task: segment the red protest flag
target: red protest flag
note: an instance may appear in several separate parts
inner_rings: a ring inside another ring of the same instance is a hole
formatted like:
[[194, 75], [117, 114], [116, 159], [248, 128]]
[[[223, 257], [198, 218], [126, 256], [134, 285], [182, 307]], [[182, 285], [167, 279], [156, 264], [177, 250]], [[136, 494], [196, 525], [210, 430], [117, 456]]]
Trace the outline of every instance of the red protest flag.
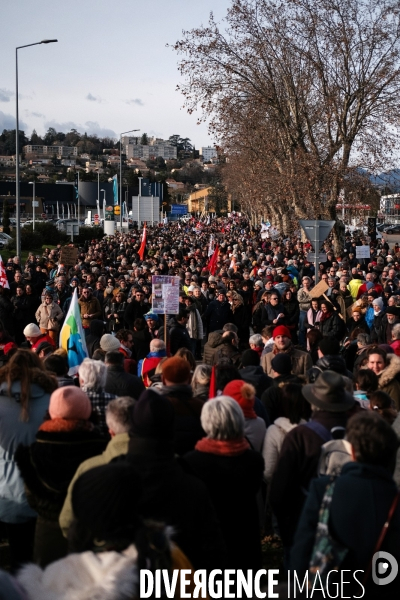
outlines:
[[207, 269], [211, 275], [215, 275], [217, 264], [218, 258], [219, 248], [218, 244], [216, 244], [213, 255], [212, 255], [210, 260], [207, 266]]
[[143, 230], [141, 245], [139, 250], [138, 253], [140, 260], [143, 260], [144, 254], [145, 253], [147, 237], [146, 225], [145, 223]]

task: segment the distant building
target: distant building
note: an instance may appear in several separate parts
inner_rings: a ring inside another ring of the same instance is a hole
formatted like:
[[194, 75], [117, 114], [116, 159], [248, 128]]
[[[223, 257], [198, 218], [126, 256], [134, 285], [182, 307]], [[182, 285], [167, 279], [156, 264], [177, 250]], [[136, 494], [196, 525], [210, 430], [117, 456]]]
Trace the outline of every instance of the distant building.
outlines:
[[25, 154], [48, 155], [53, 155], [63, 157], [74, 156], [78, 155], [78, 147], [60, 146], [31, 145], [27, 145], [23, 147], [23, 151]]
[[217, 149], [214, 147], [201, 147], [199, 152], [200, 156], [202, 156], [204, 162], [208, 162], [212, 160], [213, 158], [217, 158]]
[[167, 184], [168, 188], [170, 188], [173, 190], [184, 190], [185, 188], [185, 184], [182, 182], [178, 182], [172, 179], [166, 179], [165, 183]]
[[177, 150], [176, 146], [172, 146], [169, 142], [158, 138], [150, 138], [148, 145], [140, 144], [140, 138], [136, 137], [122, 136], [122, 147], [128, 159], [136, 158], [144, 160], [144, 161], [161, 157], [166, 160], [171, 159], [177, 159]]

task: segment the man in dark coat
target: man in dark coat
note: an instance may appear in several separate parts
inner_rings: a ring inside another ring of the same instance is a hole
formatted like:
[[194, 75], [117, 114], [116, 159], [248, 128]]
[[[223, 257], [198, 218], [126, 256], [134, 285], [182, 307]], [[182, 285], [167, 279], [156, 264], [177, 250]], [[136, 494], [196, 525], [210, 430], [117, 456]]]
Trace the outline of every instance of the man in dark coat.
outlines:
[[136, 290], [134, 296], [132, 294], [132, 298], [131, 302], [128, 302], [125, 310], [124, 317], [124, 323], [126, 328], [132, 330], [134, 329], [134, 324], [135, 320], [139, 318], [143, 318], [148, 311], [149, 305], [144, 302], [144, 298], [145, 296], [143, 290]]
[[[354, 461], [344, 465], [340, 475], [336, 480], [329, 511], [329, 527], [338, 543], [349, 550], [341, 565], [336, 567], [345, 570], [350, 574], [358, 570], [366, 572], [374, 553], [378, 539], [398, 491], [392, 476], [398, 444], [395, 432], [380, 416], [371, 411], [362, 411], [350, 419], [347, 428], [346, 437], [351, 446]], [[290, 556], [290, 569], [296, 570], [300, 582], [308, 570], [313, 549], [322, 500], [330, 480], [328, 475], [312, 481], [297, 530]], [[400, 505], [397, 505], [382, 545], [382, 550], [390, 553], [394, 559], [400, 562], [400, 548], [398, 542], [400, 534]], [[378, 571], [379, 586], [369, 578], [366, 586], [365, 598], [394, 598], [400, 595], [400, 580], [398, 576], [392, 583], [383, 584], [382, 572]], [[346, 595], [352, 597], [363, 595], [363, 590], [351, 575], [348, 581]], [[363, 581], [363, 573], [358, 572], [359, 580]]]
[[189, 363], [181, 357], [171, 357], [162, 364], [162, 377], [163, 387], [161, 391], [168, 399], [171, 403], [174, 409], [175, 415], [174, 425], [175, 429], [174, 442], [175, 453], [181, 455], [194, 449], [196, 442], [204, 436], [204, 432], [201, 426], [200, 418], [203, 402], [197, 398], [193, 398], [193, 392], [190, 382], [191, 376]]
[[332, 371], [324, 371], [318, 378], [315, 383], [303, 386], [302, 391], [303, 395], [314, 409], [310, 422], [303, 425], [299, 425], [286, 434], [281, 450], [276, 469], [271, 482], [270, 493], [270, 502], [278, 521], [281, 537], [285, 548], [289, 548], [293, 542], [293, 538], [306, 496], [305, 492], [309, 487], [311, 481], [316, 475], [322, 445], [332, 438], [331, 430], [335, 427], [346, 427], [347, 413], [355, 404], [353, 396], [345, 390], [345, 381], [342, 376]]
[[344, 358], [340, 354], [340, 343], [335, 338], [322, 338], [318, 343], [318, 354], [319, 358], [315, 365], [308, 371], [307, 376], [308, 383], [314, 383], [318, 376], [324, 371], [328, 370], [333, 371], [349, 378], [353, 380], [353, 374], [347, 370], [346, 364]]
[[107, 375], [105, 387], [105, 392], [113, 394], [117, 396], [129, 396], [135, 399], [138, 399], [140, 395], [145, 389], [144, 385], [141, 379], [135, 375], [125, 372], [124, 367], [124, 363], [125, 357], [120, 351], [111, 351], [106, 354], [105, 359], [105, 363], [107, 367]]
[[186, 326], [189, 317], [187, 312], [185, 309], [181, 309], [179, 313], [175, 318], [171, 319], [172, 325], [170, 331], [170, 349], [172, 356], [182, 347], [186, 348], [191, 351], [192, 347], [191, 340], [188, 332]]
[[[173, 437], [176, 432], [176, 411], [170, 401], [153, 389], [148, 389], [140, 398], [133, 408], [133, 423], [128, 455], [123, 459], [129, 461], [137, 469], [141, 476], [143, 493], [140, 505], [140, 513], [143, 517], [162, 521], [175, 529], [174, 539], [196, 569], [223, 569], [226, 565], [226, 550], [219, 524], [205, 484], [183, 468], [174, 455]], [[168, 360], [178, 360], [176, 357]]]
[[209, 333], [217, 330], [221, 330], [225, 324], [232, 321], [232, 312], [229, 304], [226, 300], [226, 294], [224, 290], [218, 289], [217, 298], [210, 303], [207, 308], [203, 318]]

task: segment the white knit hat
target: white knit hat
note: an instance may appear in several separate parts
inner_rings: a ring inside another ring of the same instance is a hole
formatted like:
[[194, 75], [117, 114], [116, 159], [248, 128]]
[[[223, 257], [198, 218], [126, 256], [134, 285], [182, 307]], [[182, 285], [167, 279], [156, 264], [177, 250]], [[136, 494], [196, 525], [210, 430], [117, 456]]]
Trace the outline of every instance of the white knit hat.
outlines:
[[39, 327], [35, 324], [34, 323], [30, 323], [24, 328], [23, 333], [25, 337], [38, 337], [41, 335], [41, 331]]
[[119, 349], [121, 345], [119, 340], [114, 336], [110, 334], [105, 334], [101, 337], [100, 342], [100, 348], [106, 352], [115, 351]]

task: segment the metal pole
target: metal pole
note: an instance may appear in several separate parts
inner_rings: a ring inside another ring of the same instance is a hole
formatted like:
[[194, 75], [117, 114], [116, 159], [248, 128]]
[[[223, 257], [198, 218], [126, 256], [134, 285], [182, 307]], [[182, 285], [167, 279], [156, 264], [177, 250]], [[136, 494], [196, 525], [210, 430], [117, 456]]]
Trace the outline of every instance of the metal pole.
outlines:
[[19, 124], [18, 85], [18, 48], [16, 48], [16, 253], [19, 260], [21, 256], [21, 240], [20, 217], [20, 183], [19, 160]]
[[122, 135], [123, 135], [134, 132], [140, 131], [140, 129], [136, 129], [120, 133], [120, 191], [119, 196], [120, 196], [119, 200], [120, 210], [120, 230], [122, 234]]
[[20, 212], [20, 181], [19, 158], [19, 108], [18, 97], [19, 93], [18, 86], [18, 49], [24, 48], [36, 45], [51, 43], [59, 41], [55, 39], [43, 40], [39, 42], [16, 47], [15, 53], [16, 67], [16, 140], [16, 191], [15, 195], [16, 199], [16, 253], [18, 258], [21, 259], [21, 235]]
[[35, 191], [35, 179], [33, 182], [33, 231], [35, 231], [35, 204], [36, 200]]
[[122, 134], [120, 134], [120, 188], [119, 193], [120, 219], [120, 231], [122, 234]]
[[99, 170], [98, 173], [98, 192], [97, 197], [99, 204], [100, 202], [100, 175]]
[[79, 170], [78, 172], [78, 199], [77, 197], [78, 203], [78, 224], [79, 226], [80, 210], [80, 202], [79, 185]]
[[316, 227], [316, 231], [315, 250], [315, 259], [314, 263], [315, 267], [315, 286], [318, 282], [318, 278], [319, 256], [320, 245], [319, 236], [319, 227]]

